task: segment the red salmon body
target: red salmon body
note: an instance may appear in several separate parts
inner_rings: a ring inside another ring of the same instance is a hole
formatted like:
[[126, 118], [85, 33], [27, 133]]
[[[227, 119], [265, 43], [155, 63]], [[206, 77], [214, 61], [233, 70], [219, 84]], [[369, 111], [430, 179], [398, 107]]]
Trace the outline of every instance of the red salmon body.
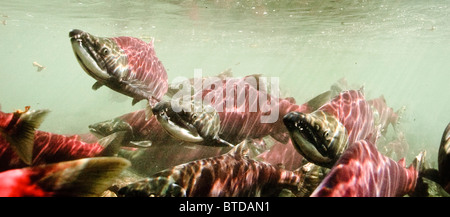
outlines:
[[348, 197], [399, 197], [412, 192], [416, 186], [418, 175], [417, 167], [413, 165], [408, 168], [404, 168], [404, 159], [399, 162], [396, 162], [389, 158], [384, 156], [378, 152], [374, 144], [368, 141], [360, 140], [352, 145], [345, 151], [319, 186], [311, 196]]

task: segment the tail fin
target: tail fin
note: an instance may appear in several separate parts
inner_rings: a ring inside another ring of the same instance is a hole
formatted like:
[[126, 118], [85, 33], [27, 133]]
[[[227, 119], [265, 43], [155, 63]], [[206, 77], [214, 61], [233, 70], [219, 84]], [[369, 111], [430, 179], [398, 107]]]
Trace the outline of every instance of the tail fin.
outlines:
[[104, 147], [103, 151], [101, 152], [101, 156], [116, 156], [118, 153], [122, 145], [126, 131], [119, 131], [108, 136], [104, 137], [98, 141], [99, 144]]
[[42, 122], [49, 111], [47, 110], [34, 110], [32, 111], [28, 111], [22, 114], [17, 122], [17, 124], [12, 134], [4, 133], [5, 137], [22, 161], [29, 165], [32, 163], [32, 159], [33, 151], [35, 130], [39, 127]]
[[70, 161], [47, 165], [52, 172], [48, 173], [37, 181], [38, 185], [47, 192], [54, 192], [53, 196], [98, 196], [109, 187], [115, 178], [125, 169], [131, 165], [130, 161], [117, 157], [96, 157], [94, 158], [88, 158], [72, 161]]

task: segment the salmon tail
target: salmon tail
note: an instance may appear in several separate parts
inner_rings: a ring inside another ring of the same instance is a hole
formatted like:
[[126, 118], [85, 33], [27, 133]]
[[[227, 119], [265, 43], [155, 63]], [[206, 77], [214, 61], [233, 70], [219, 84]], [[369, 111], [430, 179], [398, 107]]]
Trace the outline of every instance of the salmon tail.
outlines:
[[39, 179], [38, 184], [41, 188], [48, 192], [52, 192], [54, 196], [74, 196], [79, 197], [94, 196], [98, 196], [107, 189], [118, 175], [125, 169], [131, 165], [129, 161], [125, 159], [117, 157], [96, 157], [94, 158], [88, 158], [47, 165], [48, 169], [53, 171], [44, 176]]
[[40, 125], [49, 111], [47, 110], [31, 110], [33, 111], [28, 111], [22, 114], [19, 119], [15, 128], [12, 133], [5, 133], [5, 137], [10, 144], [13, 149], [18, 155], [22, 161], [29, 165], [32, 163], [34, 140], [35, 131]]
[[103, 151], [101, 152], [101, 156], [116, 156], [120, 150], [122, 146], [122, 143], [124, 139], [126, 132], [124, 131], [119, 131], [108, 136], [104, 137], [98, 141], [99, 144], [104, 147]]

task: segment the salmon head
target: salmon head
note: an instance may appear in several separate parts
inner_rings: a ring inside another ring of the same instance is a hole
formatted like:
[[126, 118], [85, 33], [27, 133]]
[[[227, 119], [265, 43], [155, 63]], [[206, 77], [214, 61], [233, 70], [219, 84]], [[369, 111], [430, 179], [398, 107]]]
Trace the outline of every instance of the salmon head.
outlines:
[[152, 145], [152, 141], [146, 140], [139, 140], [135, 134], [133, 129], [131, 125], [125, 121], [119, 118], [115, 118], [113, 119], [89, 125], [89, 129], [92, 134], [99, 138], [104, 138], [113, 134], [119, 132], [124, 134], [123, 142], [120, 144], [123, 146], [141, 148], [147, 148]]
[[289, 132], [294, 146], [299, 153], [309, 161], [315, 164], [326, 167], [331, 168], [346, 148], [348, 143], [348, 136], [345, 127], [332, 115], [320, 110], [315, 111], [315, 112], [308, 114], [297, 112], [291, 112], [284, 116], [283, 121]]
[[98, 123], [92, 124], [88, 126], [91, 133], [92, 133], [96, 136], [101, 138], [113, 134], [113, 133], [122, 131], [126, 132], [127, 137], [132, 137], [133, 131], [132, 127], [126, 122], [120, 119], [120, 118], [110, 119], [112, 120], [103, 121]]
[[112, 38], [104, 37], [98, 37], [83, 31], [75, 29], [69, 33], [73, 50], [77, 60], [86, 73], [98, 81], [93, 86], [94, 91], [104, 85], [118, 92], [133, 98], [133, 104], [144, 99], [159, 101], [167, 91], [168, 87], [166, 70], [162, 64], [156, 56], [153, 45], [153, 42], [147, 43], [139, 39], [131, 37], [116, 37]]
[[229, 143], [219, 138], [220, 123], [220, 119], [219, 115], [213, 107], [209, 106], [203, 107], [202, 111], [193, 111], [193, 109], [188, 109], [165, 101], [161, 101], [155, 105], [152, 110], [158, 121], [168, 134], [178, 139], [189, 142], [198, 143], [202, 143], [206, 145], [217, 146], [234, 146]]

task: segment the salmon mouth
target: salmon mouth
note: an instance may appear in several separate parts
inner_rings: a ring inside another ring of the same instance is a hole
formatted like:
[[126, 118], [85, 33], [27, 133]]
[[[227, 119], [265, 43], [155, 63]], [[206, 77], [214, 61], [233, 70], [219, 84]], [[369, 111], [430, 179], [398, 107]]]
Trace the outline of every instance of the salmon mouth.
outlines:
[[325, 144], [325, 140], [319, 130], [317, 126], [313, 126], [307, 118], [307, 115], [299, 112], [291, 112], [284, 116], [283, 121], [288, 130], [295, 148], [296, 148], [299, 153], [308, 160], [316, 164], [323, 166], [329, 167], [333, 160], [330, 157], [329, 148]]
[[194, 125], [185, 119], [183, 111], [175, 112], [172, 108], [170, 102], [163, 101], [158, 103], [153, 107], [152, 111], [155, 115], [158, 121], [166, 132], [172, 136], [176, 138], [184, 141], [197, 143], [204, 141], [203, 137], [199, 135], [199, 133]]
[[105, 62], [98, 52], [95, 49], [95, 37], [87, 33], [80, 30], [75, 29], [70, 32], [69, 35], [71, 42], [72, 47], [77, 60], [86, 73], [94, 78], [99, 81], [107, 80], [111, 77], [108, 73]]

